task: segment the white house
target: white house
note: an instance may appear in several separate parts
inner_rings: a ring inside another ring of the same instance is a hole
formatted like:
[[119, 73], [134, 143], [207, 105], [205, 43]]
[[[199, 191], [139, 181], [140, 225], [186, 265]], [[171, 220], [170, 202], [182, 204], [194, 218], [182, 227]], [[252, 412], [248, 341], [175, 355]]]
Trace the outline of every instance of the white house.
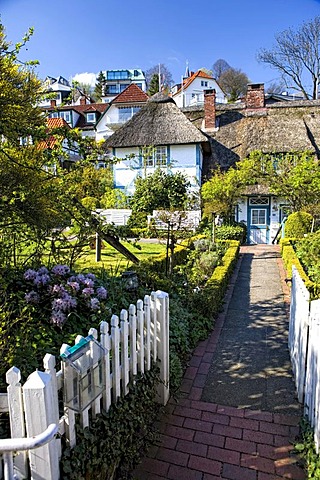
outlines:
[[146, 79], [144, 73], [141, 69], [121, 69], [119, 70], [107, 70], [102, 72], [106, 78], [104, 95], [102, 97], [102, 102], [107, 103], [114, 99], [117, 95], [125, 90], [129, 85], [134, 84], [138, 86], [141, 90], [145, 92], [147, 88], [146, 85]]
[[204, 151], [209, 148], [207, 137], [189, 121], [177, 106], [173, 99], [159, 92], [149, 99], [145, 106], [125, 124], [106, 140], [106, 146], [117, 160], [114, 165], [114, 182], [116, 187], [123, 189], [129, 194], [133, 193], [135, 180], [138, 175], [143, 176], [153, 173], [159, 167], [173, 173], [180, 172], [184, 174], [190, 182], [193, 189], [198, 189], [201, 182], [203, 157]]
[[123, 91], [112, 100], [108, 105], [108, 107], [103, 114], [98, 120], [95, 128], [96, 130], [96, 140], [104, 139], [113, 134], [116, 129], [132, 118], [134, 114], [138, 112], [147, 101], [149, 97], [139, 86], [134, 83], [132, 83]]
[[175, 85], [171, 90], [172, 97], [175, 101], [176, 105], [180, 108], [203, 105], [204, 103], [204, 90], [215, 90], [217, 103], [226, 103], [227, 101], [226, 96], [214, 78], [201, 70], [196, 71], [198, 72], [191, 72], [190, 76], [183, 79], [182, 83]]

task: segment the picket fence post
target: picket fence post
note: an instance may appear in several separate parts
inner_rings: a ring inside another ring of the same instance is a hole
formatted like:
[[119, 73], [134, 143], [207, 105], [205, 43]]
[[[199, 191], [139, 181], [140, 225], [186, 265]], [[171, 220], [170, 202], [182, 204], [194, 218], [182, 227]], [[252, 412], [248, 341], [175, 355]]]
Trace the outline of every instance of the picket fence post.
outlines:
[[157, 326], [158, 334], [158, 358], [160, 362], [160, 378], [161, 382], [158, 388], [159, 402], [165, 406], [169, 399], [169, 297], [168, 293], [161, 291], [157, 291], [156, 294]]
[[[11, 438], [25, 438], [25, 427], [23, 407], [22, 387], [20, 382], [21, 378], [21, 373], [19, 369], [15, 367], [11, 367], [6, 374], [6, 380], [9, 385], [7, 388], [8, 396], [8, 401], [10, 424]], [[27, 478], [27, 452], [19, 452], [14, 459], [14, 466], [16, 474], [21, 478]]]
[[111, 389], [112, 387], [110, 371], [110, 352], [111, 348], [109, 330], [109, 324], [103, 320], [100, 324], [100, 341], [102, 346], [105, 350], [104, 361], [105, 387], [103, 395], [103, 406], [106, 411], [108, 411], [111, 405]]
[[[31, 437], [42, 433], [51, 423], [55, 423], [56, 419], [55, 417], [56, 405], [54, 405], [54, 398], [52, 386], [52, 375], [46, 372], [34, 371], [28, 378], [26, 382], [23, 386], [23, 396], [26, 424], [27, 436]], [[29, 459], [32, 479], [42, 480], [55, 480], [59, 479], [59, 449], [56, 442], [53, 440], [47, 444], [34, 450], [29, 450]]]

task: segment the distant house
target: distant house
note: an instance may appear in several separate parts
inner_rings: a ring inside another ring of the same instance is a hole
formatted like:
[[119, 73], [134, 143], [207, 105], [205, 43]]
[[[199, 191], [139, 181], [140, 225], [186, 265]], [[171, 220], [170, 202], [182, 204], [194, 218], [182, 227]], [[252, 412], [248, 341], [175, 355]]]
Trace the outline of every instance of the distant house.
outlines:
[[134, 114], [138, 112], [147, 101], [149, 97], [139, 86], [134, 83], [132, 83], [111, 101], [108, 108], [107, 108], [98, 120], [96, 126], [96, 139], [99, 140], [107, 137], [113, 134], [116, 129], [132, 118]]
[[[203, 108], [188, 107], [183, 110], [186, 115], [196, 125], [204, 131], [210, 140], [211, 150], [211, 155], [204, 164], [204, 179], [210, 177], [210, 171], [218, 165], [225, 170], [236, 162], [246, 158], [253, 151], [258, 150], [273, 155], [275, 160], [287, 153], [302, 152], [308, 150], [320, 157], [320, 100], [290, 100], [272, 97], [264, 94], [264, 84], [249, 84], [244, 102], [224, 105], [216, 104], [214, 90], [205, 92], [205, 102]], [[244, 222], [248, 227], [248, 243], [271, 243], [288, 208], [286, 202], [260, 186], [256, 185], [247, 190], [245, 198], [240, 200], [235, 215], [236, 220]]]
[[102, 103], [108, 103], [112, 100], [119, 94], [125, 90], [129, 85], [134, 84], [138, 86], [142, 91], [146, 92], [146, 79], [144, 73], [141, 69], [122, 69], [118, 70], [107, 70], [102, 72], [106, 78], [104, 95], [102, 97]]
[[43, 87], [44, 93], [50, 94], [50, 97], [44, 98], [39, 105], [41, 107], [48, 107], [51, 105], [51, 101], [54, 100], [55, 104], [59, 106], [67, 100], [70, 96], [72, 88], [68, 80], [66, 80], [62, 75], [57, 78], [51, 77], [52, 76], [47, 76], [43, 83]]
[[82, 131], [82, 136], [88, 136], [96, 138], [96, 131], [95, 127], [101, 116], [110, 107], [106, 104], [102, 103], [87, 103], [87, 98], [82, 97], [79, 104], [70, 104], [61, 106], [57, 105], [55, 100], [51, 100], [50, 106], [45, 108], [44, 109], [49, 119], [50, 118], [61, 118], [72, 128], [78, 128]]
[[149, 99], [145, 106], [110, 137], [106, 141], [106, 147], [112, 150], [112, 155], [121, 161], [114, 163], [114, 182], [116, 187], [126, 190], [127, 194], [132, 194], [134, 190], [134, 181], [138, 175], [143, 176], [153, 173], [159, 167], [173, 173], [178, 172], [185, 174], [194, 189], [198, 189], [201, 182], [203, 158], [205, 151], [209, 149], [208, 140], [204, 134], [190, 122], [176, 105], [173, 99], [159, 92]]
[[216, 93], [216, 101], [219, 103], [226, 103], [227, 101], [226, 96], [214, 78], [200, 69], [196, 72], [191, 72], [191, 75], [183, 79], [182, 83], [176, 84], [171, 90], [172, 97], [175, 101], [176, 105], [180, 108], [203, 105], [204, 103], [204, 91], [210, 89], [215, 89]]

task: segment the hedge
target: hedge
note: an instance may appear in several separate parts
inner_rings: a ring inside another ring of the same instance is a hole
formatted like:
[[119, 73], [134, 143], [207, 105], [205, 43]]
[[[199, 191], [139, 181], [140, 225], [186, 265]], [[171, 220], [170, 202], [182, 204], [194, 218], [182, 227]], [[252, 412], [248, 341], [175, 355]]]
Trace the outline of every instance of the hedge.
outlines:
[[304, 282], [311, 295], [312, 299], [320, 298], [320, 285], [315, 283], [310, 280], [299, 260], [292, 245], [293, 238], [281, 238], [280, 243], [281, 255], [284, 262], [288, 277], [290, 280], [292, 277], [292, 266], [295, 266], [300, 276]]

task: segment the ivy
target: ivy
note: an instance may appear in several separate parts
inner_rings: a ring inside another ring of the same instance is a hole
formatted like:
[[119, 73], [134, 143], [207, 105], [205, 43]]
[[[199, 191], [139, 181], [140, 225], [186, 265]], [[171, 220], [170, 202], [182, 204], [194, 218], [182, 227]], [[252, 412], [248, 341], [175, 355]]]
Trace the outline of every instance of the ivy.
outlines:
[[295, 449], [302, 461], [307, 475], [307, 479], [314, 480], [320, 480], [320, 455], [316, 453], [315, 445], [314, 440], [314, 432], [306, 418], [303, 418], [301, 422], [301, 437], [298, 442], [294, 445]]
[[144, 374], [138, 376], [130, 383], [129, 392], [125, 397], [121, 397], [117, 403], [113, 404], [108, 412], [103, 411], [92, 423], [89, 427], [83, 429], [77, 424], [77, 445], [72, 449], [64, 445], [61, 463], [61, 477], [65, 480], [103, 480], [111, 478], [115, 480], [128, 480], [133, 478], [130, 473], [139, 462], [141, 457], [158, 438], [158, 434], [155, 425], [162, 407], [155, 401], [156, 395], [156, 387], [160, 382], [158, 369], [154, 368]]

